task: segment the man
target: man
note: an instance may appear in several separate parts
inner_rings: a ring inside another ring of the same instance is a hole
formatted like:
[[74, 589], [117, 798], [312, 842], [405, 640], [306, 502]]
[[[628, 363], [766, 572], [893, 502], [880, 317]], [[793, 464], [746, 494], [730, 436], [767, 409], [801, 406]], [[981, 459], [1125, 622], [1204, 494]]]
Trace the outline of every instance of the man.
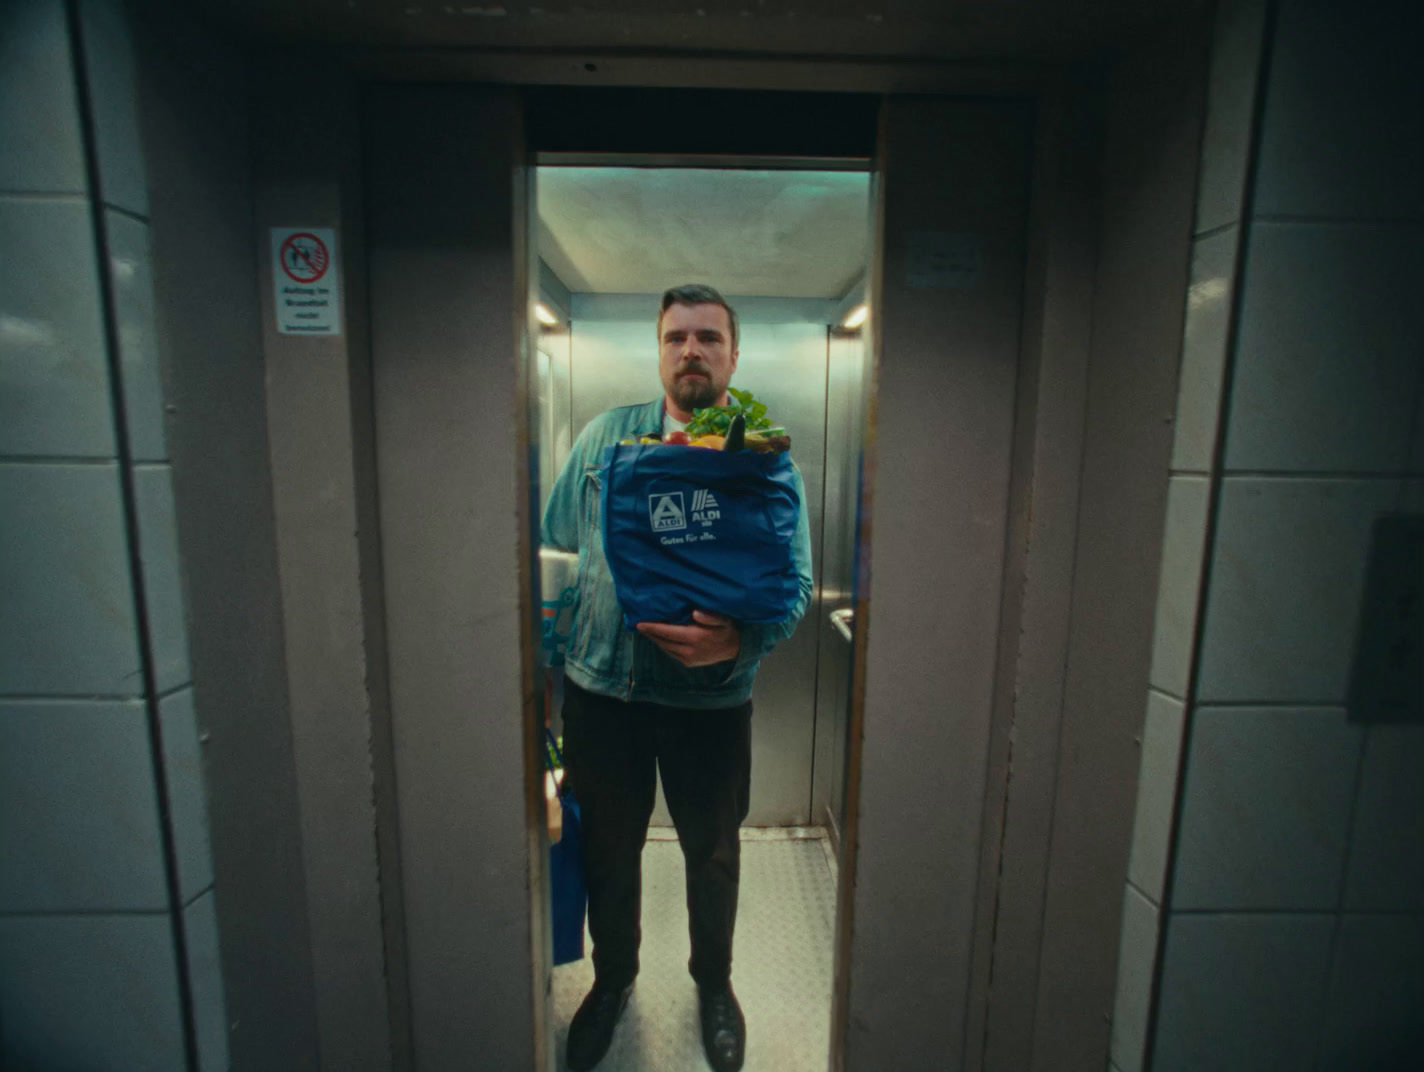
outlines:
[[739, 875], [739, 827], [749, 811], [751, 690], [759, 660], [780, 640], [790, 635], [808, 605], [812, 586], [809, 530], [800, 475], [794, 478], [803, 503], [792, 551], [801, 593], [792, 615], [776, 625], [740, 625], [717, 613], [697, 609], [690, 624], [640, 623], [635, 632], [626, 631], [602, 545], [600, 526], [601, 461], [605, 448], [631, 436], [666, 433], [685, 427], [695, 409], [725, 404], [738, 357], [738, 322], [734, 311], [712, 287], [690, 284], [664, 293], [658, 318], [659, 368], [665, 395], [654, 402], [610, 410], [591, 421], [578, 438], [545, 508], [543, 543], [579, 553], [578, 591], [565, 658], [564, 751], [567, 777], [581, 808], [595, 983], [570, 1024], [566, 1064], [574, 1072], [592, 1069], [605, 1055], [637, 974], [640, 931], [641, 854], [654, 804], [657, 771], [684, 855], [691, 949], [689, 969], [698, 987], [704, 1049], [714, 1070], [733, 1072], [743, 1064], [746, 1025], [729, 980]]

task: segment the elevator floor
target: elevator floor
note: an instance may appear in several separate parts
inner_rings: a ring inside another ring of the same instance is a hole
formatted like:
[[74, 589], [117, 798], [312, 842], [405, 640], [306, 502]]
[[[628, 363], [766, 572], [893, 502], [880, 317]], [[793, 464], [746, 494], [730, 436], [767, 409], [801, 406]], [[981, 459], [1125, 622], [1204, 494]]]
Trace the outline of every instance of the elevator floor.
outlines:
[[[827, 1064], [835, 896], [834, 862], [822, 830], [789, 828], [777, 830], [744, 829], [733, 982], [747, 1022], [746, 1072], [825, 1072]], [[707, 1068], [701, 1045], [696, 989], [686, 967], [689, 951], [681, 853], [672, 831], [653, 829], [644, 850], [641, 971], [632, 996], [599, 1072], [687, 1072]], [[553, 994], [556, 1044], [561, 1072], [568, 1024], [592, 982], [592, 961], [588, 958], [554, 969]]]

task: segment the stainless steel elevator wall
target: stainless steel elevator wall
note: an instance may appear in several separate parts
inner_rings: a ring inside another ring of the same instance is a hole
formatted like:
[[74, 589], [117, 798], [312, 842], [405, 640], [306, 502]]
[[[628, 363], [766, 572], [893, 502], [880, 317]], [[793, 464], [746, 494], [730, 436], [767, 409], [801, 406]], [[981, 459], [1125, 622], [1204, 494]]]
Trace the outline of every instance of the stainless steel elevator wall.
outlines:
[[[754, 693], [752, 798], [748, 826], [805, 825], [813, 821], [811, 810], [819, 633], [825, 626], [820, 597], [828, 355], [828, 326], [836, 303], [817, 299], [732, 299], [741, 319], [740, 358], [733, 385], [753, 391], [792, 435], [792, 453], [805, 481], [812, 536], [816, 592], [798, 630], [764, 661]], [[656, 330], [657, 296], [574, 295], [571, 347], [572, 432], [575, 436], [591, 418], [610, 407], [648, 401], [662, 394], [657, 368]], [[671, 822], [660, 794], [654, 824], [667, 826]]]
[[537, 346], [538, 404], [539, 410], [539, 458], [538, 462], [539, 500], [541, 515], [554, 481], [571, 449], [573, 435], [570, 360], [570, 332], [565, 322], [556, 327], [541, 329]]
[[860, 448], [863, 438], [866, 408], [863, 389], [865, 353], [862, 335], [834, 331], [828, 346], [827, 439], [824, 509], [825, 522], [820, 575], [821, 608], [811, 824], [828, 827], [838, 848], [844, 807], [843, 795], [853, 647], [835, 629], [826, 627], [831, 613], [853, 607], [855, 537], [860, 491]]

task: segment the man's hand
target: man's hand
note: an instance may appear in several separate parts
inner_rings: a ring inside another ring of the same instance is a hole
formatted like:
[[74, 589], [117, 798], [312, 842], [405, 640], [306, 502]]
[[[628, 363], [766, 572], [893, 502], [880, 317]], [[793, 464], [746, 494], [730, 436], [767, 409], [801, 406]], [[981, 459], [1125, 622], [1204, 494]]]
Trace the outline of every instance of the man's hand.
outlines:
[[659, 623], [639, 623], [636, 628], [670, 656], [689, 668], [706, 666], [736, 658], [740, 650], [740, 633], [732, 620], [724, 616], [700, 610], [693, 610], [693, 624], [675, 625]]

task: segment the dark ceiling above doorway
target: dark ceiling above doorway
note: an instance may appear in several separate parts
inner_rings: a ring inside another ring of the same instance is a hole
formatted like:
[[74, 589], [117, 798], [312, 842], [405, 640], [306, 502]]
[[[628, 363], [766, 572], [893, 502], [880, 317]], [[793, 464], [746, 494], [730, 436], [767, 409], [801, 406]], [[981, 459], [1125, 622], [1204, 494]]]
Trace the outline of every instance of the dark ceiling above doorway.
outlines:
[[1160, 39], [1209, 5], [1206, 0], [856, 0], [382, 0], [199, 0], [193, 5], [233, 29], [266, 42], [325, 43], [352, 49], [500, 50], [718, 53], [787, 57], [1050, 61], [1096, 59], [1147, 38]]

